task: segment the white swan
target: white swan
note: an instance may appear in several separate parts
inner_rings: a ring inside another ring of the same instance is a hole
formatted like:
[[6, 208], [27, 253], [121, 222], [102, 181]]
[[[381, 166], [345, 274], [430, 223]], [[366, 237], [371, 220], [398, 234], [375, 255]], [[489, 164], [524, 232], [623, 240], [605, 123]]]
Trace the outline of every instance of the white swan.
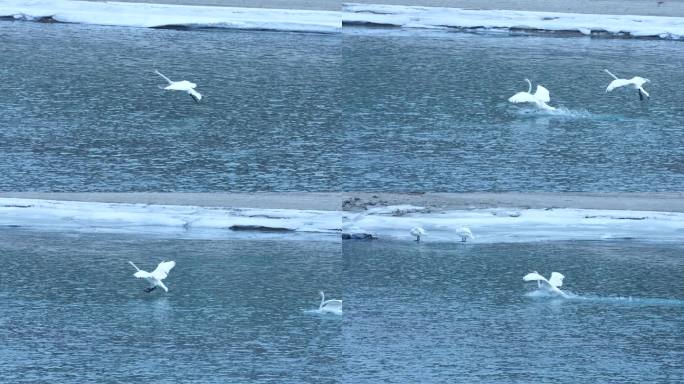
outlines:
[[319, 312], [324, 312], [341, 315], [342, 313], [342, 300], [325, 300], [325, 296], [323, 291], [320, 291], [319, 293], [321, 297], [321, 302], [319, 308]]
[[133, 262], [129, 261], [129, 263], [138, 271], [133, 275], [137, 278], [143, 278], [147, 280], [150, 285], [149, 287], [145, 289], [145, 292], [150, 292], [157, 288], [157, 287], [161, 287], [165, 292], [168, 292], [168, 289], [162, 282], [168, 275], [171, 270], [175, 267], [175, 261], [166, 261], [160, 262], [155, 270], [151, 272], [147, 272], [139, 269]]
[[462, 226], [456, 231], [457, 235], [461, 237], [461, 241], [465, 243], [468, 239], [472, 240], [475, 238], [472, 232], [468, 227]]
[[604, 69], [605, 72], [615, 79], [610, 83], [606, 89], [606, 92], [609, 92], [616, 88], [630, 85], [637, 90], [641, 101], [645, 97], [650, 98], [649, 93], [644, 90], [643, 85], [651, 81], [648, 79], [637, 76], [635, 76], [630, 79], [623, 79], [619, 78], [606, 69]]
[[535, 271], [524, 276], [523, 279], [525, 281], [537, 281], [539, 287], [541, 282], [545, 282], [549, 291], [554, 293], [565, 298], [568, 298], [567, 294], [560, 290], [558, 287], [562, 286], [564, 277], [561, 273], [556, 272], [552, 272], [550, 277], [548, 280], [544, 277], [539, 274]]
[[556, 108], [548, 105], [547, 103], [550, 102], [550, 96], [549, 91], [544, 87], [538, 84], [534, 94], [531, 93], [532, 88], [532, 84], [529, 79], [525, 79], [529, 86], [528, 91], [526, 92], [519, 92], [514, 95], [508, 99], [509, 102], [516, 103], [529, 103], [533, 104], [539, 108], [545, 110], [552, 111], [556, 109]]
[[410, 232], [412, 236], [416, 237], [416, 240], [414, 241], [420, 242], [421, 236], [425, 235], [426, 233], [426, 231], [421, 227], [413, 227]]
[[162, 89], [169, 90], [186, 91], [197, 103], [202, 99], [202, 95], [194, 89], [198, 86], [194, 83], [185, 80], [179, 81], [173, 81], [168, 78], [159, 72], [160, 71], [155, 70], [155, 73], [162, 77], [170, 84]]

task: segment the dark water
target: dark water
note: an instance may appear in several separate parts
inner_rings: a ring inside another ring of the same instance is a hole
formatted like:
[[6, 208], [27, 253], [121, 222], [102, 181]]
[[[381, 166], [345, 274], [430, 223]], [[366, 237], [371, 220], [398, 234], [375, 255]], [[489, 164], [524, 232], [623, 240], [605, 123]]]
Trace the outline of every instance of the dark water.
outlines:
[[[0, 27], [0, 76], [6, 96], [0, 102], [0, 190], [82, 191], [327, 191], [339, 189], [340, 152], [337, 96], [340, 37], [335, 35], [268, 32], [214, 31], [182, 31], [17, 22], [1, 22]], [[186, 93], [159, 90], [166, 83], [152, 71], [156, 68], [174, 81], [185, 79], [195, 82], [205, 99], [197, 105]]]
[[[0, 235], [0, 352], [0, 383], [21, 383], [151, 382], [158, 383], [277, 383], [290, 382], [333, 383], [341, 371], [342, 321], [339, 316], [307, 313], [318, 306], [318, 290], [324, 289], [329, 296], [340, 297], [343, 293], [340, 271], [342, 264], [339, 243], [308, 241], [219, 241], [183, 240], [121, 235], [58, 234], [4, 230]], [[134, 278], [128, 260], [133, 260], [140, 268], [150, 270], [162, 259], [177, 261], [177, 265], [165, 281], [170, 292], [143, 293], [145, 283]]]
[[[405, 383], [414, 382], [489, 383], [681, 383], [684, 379], [684, 286], [680, 278], [684, 272], [684, 244], [650, 244], [625, 241], [612, 243], [586, 242], [472, 245], [396, 243], [378, 242], [343, 242], [345, 277], [344, 354], [345, 370], [344, 383]], [[565, 274], [564, 289], [578, 296], [569, 300], [527, 296], [537, 285], [522, 281], [522, 275], [535, 269], [547, 276], [554, 270]]]
[[[684, 45], [676, 41], [563, 37], [517, 37], [447, 33], [393, 32], [349, 29], [343, 34], [309, 34], [254, 31], [184, 31], [12, 22], [1, 22], [0, 27], [0, 76], [6, 96], [0, 101], [0, 190], [81, 191], [334, 191], [679, 191], [684, 183], [683, 73]], [[526, 89], [525, 76], [548, 87], [559, 113], [550, 115], [511, 105], [505, 100], [514, 93]], [[637, 74], [653, 80], [646, 88], [653, 94], [650, 102], [640, 102], [634, 90], [603, 91], [611, 78], [601, 70], [605, 67], [625, 78]], [[206, 99], [196, 105], [188, 95], [158, 90], [163, 81], [152, 72], [155, 67], [173, 79], [194, 80]]]
[[[680, 191], [684, 182], [684, 93], [679, 85], [683, 83], [684, 46], [681, 42], [651, 40], [485, 36], [453, 33], [389, 35], [385, 32], [370, 34], [366, 30], [362, 33], [348, 33], [343, 40], [343, 98], [345, 102], [343, 125], [350, 133], [344, 147], [349, 168], [355, 170], [355, 176], [342, 179], [345, 190], [421, 191]], [[552, 105], [565, 109], [555, 115], [527, 111], [506, 101], [514, 93], [527, 90], [526, 77], [550, 89]], [[627, 79], [637, 74], [650, 79], [651, 102], [641, 103], [635, 90], [621, 90], [605, 95], [605, 88], [612, 78], [603, 72], [603, 67]]]

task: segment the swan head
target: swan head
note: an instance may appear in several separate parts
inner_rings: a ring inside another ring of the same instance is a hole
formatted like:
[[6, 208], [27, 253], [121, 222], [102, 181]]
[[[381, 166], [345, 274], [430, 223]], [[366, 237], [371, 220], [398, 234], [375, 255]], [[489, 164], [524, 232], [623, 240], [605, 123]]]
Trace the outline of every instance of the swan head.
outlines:
[[319, 291], [319, 297], [320, 295], [323, 299], [324, 297], [324, 292], [323, 291]]

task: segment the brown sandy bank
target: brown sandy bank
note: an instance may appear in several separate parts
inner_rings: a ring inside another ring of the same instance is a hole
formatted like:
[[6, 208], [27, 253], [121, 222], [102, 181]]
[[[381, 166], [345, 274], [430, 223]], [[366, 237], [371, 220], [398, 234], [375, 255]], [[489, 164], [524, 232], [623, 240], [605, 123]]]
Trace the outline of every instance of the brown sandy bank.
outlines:
[[282, 192], [241, 193], [73, 193], [30, 192], [0, 192], [0, 197], [115, 203], [128, 203], [178, 205], [190, 205], [210, 207], [242, 207], [272, 209], [351, 210], [356, 211], [381, 206], [407, 204], [445, 210], [488, 208], [569, 208], [676, 212], [684, 212], [684, 192], [680, 193], [418, 193], [414, 194], [392, 193], [362, 193], [346, 192], [342, 193]]

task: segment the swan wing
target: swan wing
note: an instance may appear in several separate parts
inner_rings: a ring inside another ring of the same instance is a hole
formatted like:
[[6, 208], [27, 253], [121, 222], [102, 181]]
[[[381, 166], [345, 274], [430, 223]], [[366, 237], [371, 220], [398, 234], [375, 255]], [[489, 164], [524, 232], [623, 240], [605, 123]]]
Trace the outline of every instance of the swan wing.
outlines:
[[616, 88], [621, 87], [632, 84], [633, 83], [629, 80], [625, 79], [616, 79], [611, 82], [606, 89], [606, 92], [609, 92]]
[[168, 261], [164, 262], [161, 262], [154, 271], [150, 273], [150, 276], [156, 279], [161, 280], [165, 279], [168, 275], [171, 270], [175, 267], [175, 261]]
[[190, 89], [186, 92], [197, 102], [198, 102], [202, 99], [202, 95], [200, 93], [193, 89]]
[[342, 311], [342, 300], [328, 300], [323, 303], [322, 308], [326, 310]]
[[546, 278], [535, 272], [531, 272], [533, 273], [529, 273], [523, 277], [523, 280], [526, 281], [543, 281], [548, 283], [548, 281]]
[[549, 285], [556, 288], [561, 287], [563, 283], [564, 275], [560, 273], [556, 272], [552, 272], [552, 273], [549, 280], [548, 281]]
[[519, 92], [514, 95], [508, 99], [509, 102], [516, 103], [536, 103], [537, 101], [536, 97], [531, 94], [527, 92]]
[[537, 85], [537, 87], [534, 96], [537, 100], [546, 103], [550, 102], [550, 94], [548, 90], [544, 87], [540, 85]]
[[152, 274], [146, 271], [140, 270], [138, 270], [138, 271], [134, 273], [134, 277], [139, 278], [148, 278], [152, 277]]

